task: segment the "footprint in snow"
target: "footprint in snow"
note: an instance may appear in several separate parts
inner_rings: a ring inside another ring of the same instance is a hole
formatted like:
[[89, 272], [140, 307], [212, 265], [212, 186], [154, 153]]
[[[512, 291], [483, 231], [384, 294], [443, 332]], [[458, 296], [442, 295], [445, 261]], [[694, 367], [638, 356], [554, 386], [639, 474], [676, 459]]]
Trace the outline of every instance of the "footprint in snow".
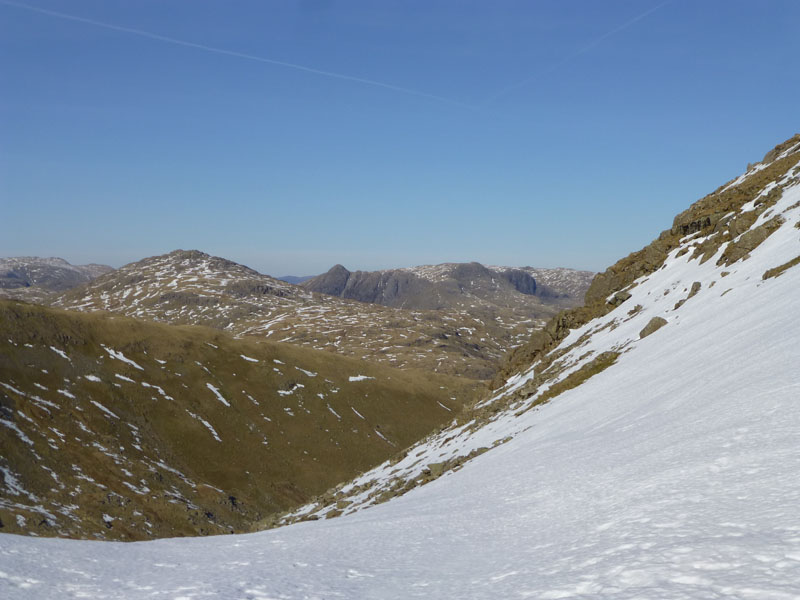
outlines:
[[354, 569], [348, 569], [347, 574], [347, 578], [352, 579], [372, 578], [375, 575], [360, 572]]

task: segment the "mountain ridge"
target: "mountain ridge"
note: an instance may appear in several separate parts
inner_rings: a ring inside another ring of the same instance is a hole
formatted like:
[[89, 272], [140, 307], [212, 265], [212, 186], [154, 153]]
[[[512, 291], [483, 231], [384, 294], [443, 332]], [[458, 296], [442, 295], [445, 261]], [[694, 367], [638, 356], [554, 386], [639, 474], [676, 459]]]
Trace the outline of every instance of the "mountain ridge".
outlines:
[[259, 273], [249, 267], [195, 250], [177, 250], [170, 253], [136, 261], [82, 286], [69, 290], [51, 301], [54, 306], [73, 310], [117, 312], [132, 317], [176, 324], [195, 324], [219, 328], [238, 336], [259, 336], [381, 363], [400, 368], [421, 368], [487, 380], [493, 377], [501, 358], [510, 348], [521, 343], [550, 316], [559, 310], [560, 304], [543, 304], [537, 298], [516, 294], [507, 302], [496, 304], [488, 291], [488, 300], [471, 293], [463, 296], [460, 303], [445, 310], [395, 308], [317, 293], [304, 286], [296, 286]]

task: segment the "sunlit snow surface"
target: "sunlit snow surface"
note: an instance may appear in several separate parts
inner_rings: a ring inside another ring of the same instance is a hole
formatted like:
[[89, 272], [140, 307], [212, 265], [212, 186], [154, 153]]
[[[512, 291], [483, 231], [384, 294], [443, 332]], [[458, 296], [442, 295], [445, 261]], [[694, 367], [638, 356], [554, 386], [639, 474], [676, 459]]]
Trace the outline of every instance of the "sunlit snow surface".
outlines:
[[[512, 440], [472, 460], [465, 467], [387, 503], [340, 518], [304, 523], [257, 534], [123, 544], [0, 536], [0, 598], [416, 598], [720, 598], [795, 599], [800, 592], [800, 265], [764, 282], [761, 274], [800, 255], [799, 188], [787, 189], [773, 212], [783, 214], [787, 222], [746, 259], [725, 268], [673, 253], [662, 268], [632, 289], [633, 297], [615, 311], [571, 334], [566, 344], [616, 318], [619, 326], [598, 331], [577, 353], [625, 348], [616, 364], [537, 410], [503, 416], [491, 425], [498, 431], [518, 432]], [[640, 341], [638, 333], [652, 316], [666, 317], [668, 325]], [[676, 311], [673, 307], [695, 280], [702, 282], [702, 290]], [[627, 311], [638, 303], [644, 308], [626, 322]]]

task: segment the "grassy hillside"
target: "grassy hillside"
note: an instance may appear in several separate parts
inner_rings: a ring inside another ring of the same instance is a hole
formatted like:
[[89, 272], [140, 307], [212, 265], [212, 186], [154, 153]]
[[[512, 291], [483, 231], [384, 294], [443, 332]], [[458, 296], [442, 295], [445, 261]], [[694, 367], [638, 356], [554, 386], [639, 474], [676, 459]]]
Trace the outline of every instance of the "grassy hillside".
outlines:
[[238, 340], [220, 331], [198, 327], [152, 324], [103, 313], [74, 313], [3, 300], [0, 304], [0, 524], [3, 532], [129, 540], [168, 536], [224, 533], [250, 530], [256, 521], [268, 522], [271, 514], [296, 506], [334, 485], [374, 465], [450, 421], [473, 392], [473, 384], [434, 374], [402, 371], [321, 352], [249, 338]]

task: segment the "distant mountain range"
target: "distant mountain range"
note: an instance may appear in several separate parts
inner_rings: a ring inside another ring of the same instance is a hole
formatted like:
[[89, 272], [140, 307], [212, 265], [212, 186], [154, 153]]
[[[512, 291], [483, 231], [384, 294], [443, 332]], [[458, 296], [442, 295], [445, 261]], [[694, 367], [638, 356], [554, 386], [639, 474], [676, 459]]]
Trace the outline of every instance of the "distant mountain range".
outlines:
[[[562, 269], [487, 267], [474, 263], [427, 266], [374, 273], [350, 272], [339, 266], [298, 286], [262, 274], [241, 264], [200, 252], [179, 250], [163, 255], [144, 259], [115, 270], [63, 292], [53, 292], [32, 283], [21, 299], [80, 311], [108, 311], [159, 322], [211, 326], [238, 335], [253, 335], [403, 368], [418, 368], [481, 379], [493, 378], [504, 353], [524, 342], [535, 329], [563, 308], [579, 305], [592, 273]], [[346, 276], [340, 291], [331, 282], [337, 274]], [[19, 268], [27, 259], [13, 259]]]

